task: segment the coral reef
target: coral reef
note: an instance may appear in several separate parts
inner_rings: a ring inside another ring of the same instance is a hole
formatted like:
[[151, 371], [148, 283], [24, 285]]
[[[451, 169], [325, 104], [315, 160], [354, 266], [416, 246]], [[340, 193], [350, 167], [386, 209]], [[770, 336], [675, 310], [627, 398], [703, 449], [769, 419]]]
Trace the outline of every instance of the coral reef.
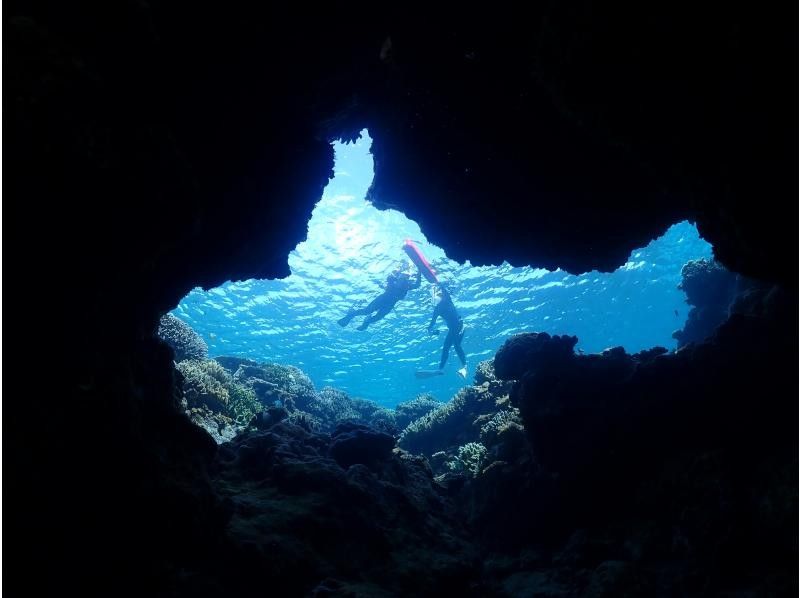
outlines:
[[323, 422], [317, 417], [307, 412], [298, 410], [289, 411], [287, 421], [309, 432], [321, 432], [324, 428]]
[[326, 427], [332, 427], [340, 422], [359, 419], [359, 413], [354, 409], [352, 401], [347, 393], [332, 387], [326, 386], [318, 392], [316, 401], [307, 405], [306, 410], [320, 418]]
[[256, 360], [233, 356], [217, 356], [213, 358], [232, 375], [235, 374], [241, 365], [250, 366], [258, 366], [259, 364]]
[[[280, 586], [314, 592], [401, 592], [416, 586], [406, 574], [421, 575], [417, 556], [386, 577], [375, 560], [379, 546], [396, 563], [410, 558], [401, 536], [408, 540], [410, 520], [431, 508], [420, 542], [424, 553], [440, 560], [444, 545], [431, 537], [433, 528], [470, 556], [442, 562], [444, 568], [425, 572], [427, 582], [452, 589], [454, 571], [461, 571], [462, 589], [476, 595], [652, 595], [665, 579], [693, 594], [723, 578], [757, 594], [791, 593], [792, 581], [784, 574], [767, 575], [775, 563], [784, 572], [796, 551], [784, 522], [796, 519], [796, 462], [781, 449], [793, 436], [778, 408], [753, 419], [746, 401], [730, 401], [734, 385], [744, 388], [755, 378], [767, 392], [778, 392], [764, 377], [782, 348], [767, 343], [778, 334], [775, 323], [786, 319], [787, 297], [775, 288], [750, 283], [732, 303], [731, 316], [708, 340], [672, 354], [660, 346], [630, 356], [620, 346], [593, 355], [575, 354], [576, 337], [527, 332], [508, 339], [493, 359], [477, 365], [474, 385], [463, 389], [445, 405], [423, 395], [389, 410], [327, 386], [316, 392], [301, 371], [276, 365], [234, 363], [235, 377], [218, 364], [185, 362], [178, 368], [193, 379], [191, 416], [224, 445], [214, 475], [220, 494], [233, 502], [226, 542], [231, 557], [264, 566], [267, 539], [283, 544], [280, 570], [268, 565]], [[234, 438], [225, 416], [213, 416], [207, 408], [221, 388], [246, 390], [259, 407], [271, 402]], [[325, 538], [343, 534], [337, 500], [373, 520], [365, 529], [346, 518], [349, 538], [372, 549], [354, 552], [358, 568], [347, 568]], [[202, 573], [203, 584], [247, 584], [250, 574], [235, 561], [219, 573]], [[323, 558], [302, 583], [287, 574], [309, 560], [309, 549]], [[291, 543], [290, 526], [311, 526], [301, 543]], [[742, 429], [746, 429], [757, 444], [740, 445]], [[404, 428], [394, 449], [398, 427], [419, 414]], [[292, 509], [277, 505], [292, 496]], [[467, 572], [478, 557], [483, 564]]]
[[187, 324], [175, 316], [168, 313], [161, 317], [157, 333], [158, 337], [164, 341], [173, 349], [175, 362], [180, 362], [187, 359], [204, 360], [208, 358], [208, 347], [204, 340]]
[[475, 385], [481, 385], [485, 382], [490, 382], [497, 379], [495, 373], [494, 358], [482, 361], [478, 363], [475, 372], [474, 381]]
[[232, 380], [228, 388], [229, 400], [228, 410], [232, 419], [241, 424], [249, 422], [256, 415], [263, 410], [263, 406], [252, 389], [243, 386]]
[[493, 367], [490, 361], [480, 363], [476, 369], [476, 382], [481, 381], [479, 385], [464, 387], [447, 403], [441, 404], [423, 416], [407, 425], [400, 435], [399, 444], [405, 450], [430, 456], [441, 451], [449, 452], [454, 455], [458, 448], [470, 442], [477, 442], [480, 437], [480, 427], [485, 422], [480, 418], [490, 417], [502, 408], [508, 400], [508, 392], [511, 387], [511, 382], [499, 380], [493, 375]]
[[486, 455], [486, 448], [483, 444], [476, 442], [471, 442], [459, 447], [455, 457], [445, 463], [445, 466], [452, 471], [465, 471], [474, 476], [480, 472]]
[[[195, 422], [207, 429], [218, 442], [231, 437], [231, 430], [239, 429], [260, 413], [277, 405], [283, 407], [287, 420], [310, 431], [331, 432], [342, 422], [358, 422], [395, 437], [411, 421], [442, 405], [427, 394], [398, 405], [396, 409], [388, 409], [368, 400], [353, 398], [343, 391], [327, 386], [317, 391], [308, 376], [296, 367], [226, 356], [205, 361], [187, 360], [177, 365], [182, 376], [187, 409]], [[237, 427], [229, 428], [232, 419]]]
[[214, 411], [204, 405], [197, 407], [191, 407], [187, 408], [187, 413], [192, 423], [202, 428], [209, 433], [216, 443], [220, 444], [231, 441], [242, 428], [242, 426], [232, 419], [220, 412]]
[[390, 435], [361, 424], [346, 422], [337, 426], [331, 435], [332, 440], [329, 449], [330, 456], [343, 468], [359, 463], [373, 467], [389, 458], [395, 445], [395, 439]]
[[176, 364], [177, 369], [183, 377], [183, 388], [188, 408], [199, 408], [203, 407], [216, 412], [227, 412], [230, 402], [229, 390], [232, 380], [230, 376], [215, 360], [185, 360]]
[[398, 422], [398, 415], [396, 409], [390, 409], [377, 405], [375, 402], [357, 398], [351, 399], [352, 407], [358, 415], [359, 419], [374, 428], [382, 431], [393, 436], [398, 436], [401, 428]]
[[421, 394], [411, 401], [401, 402], [395, 407], [396, 417], [396, 425], [401, 430], [407, 427], [411, 422], [420, 418], [433, 410], [443, 406], [442, 402], [435, 400], [431, 394]]
[[[304, 372], [294, 366], [271, 363], [260, 363], [252, 364], [251, 359], [240, 363], [232, 376], [238, 383], [252, 388], [261, 402], [266, 406], [272, 405], [278, 402], [282, 403], [291, 399], [297, 409], [308, 411], [309, 406], [316, 402], [317, 394], [312, 382]], [[232, 365], [236, 363], [230, 358], [225, 358], [227, 363]]]
[[224, 368], [215, 360], [185, 360], [175, 365], [181, 377], [181, 384], [185, 401], [184, 406], [193, 422], [207, 430], [218, 443], [230, 440], [236, 432], [263, 409], [253, 390], [241, 384]]
[[[791, 299], [772, 288], [750, 293], [740, 310], [718, 328], [709, 340], [671, 354], [661, 349], [630, 355], [617, 348], [598, 355], [567, 354], [565, 341], [536, 334], [509, 339], [494, 359], [498, 372], [519, 377], [510, 396], [524, 421], [529, 457], [518, 451], [516, 460], [484, 468], [468, 487], [464, 505], [480, 537], [505, 554], [535, 538], [542, 551], [537, 560], [528, 565], [531, 577], [560, 583], [573, 580], [561, 589], [578, 595], [598, 587], [620, 591], [652, 594], [664, 575], [690, 595], [734, 586], [761, 596], [793, 591], [797, 578], [771, 574], [796, 560], [795, 532], [762, 531], [774, 517], [797, 524], [796, 457], [785, 450], [796, 445], [796, 429], [776, 380], [791, 333], [775, 327], [790, 317]], [[505, 516], [500, 505], [515, 512], [514, 517]], [[666, 571], [664, 562], [673, 562], [673, 569]]]
[[330, 436], [307, 431], [283, 419], [257, 431], [245, 431], [232, 442], [222, 446], [213, 467], [214, 485], [231, 506], [227, 538], [215, 559], [219, 566], [194, 573], [196, 587], [223, 587], [232, 592], [254, 587], [267, 578], [272, 590], [287, 595], [331, 595], [348, 588], [360, 588], [355, 595], [416, 595], [422, 587], [427, 592], [468, 592], [475, 581], [475, 565], [479, 554], [466, 538], [450, 501], [434, 481], [424, 459], [413, 457], [395, 449], [392, 437], [358, 424], [344, 423]]
[[497, 462], [499, 464], [514, 463], [528, 456], [528, 445], [525, 438], [525, 428], [517, 408], [510, 407], [502, 410], [493, 415], [480, 429], [480, 442], [486, 447], [487, 451], [483, 460], [483, 466], [487, 467]]

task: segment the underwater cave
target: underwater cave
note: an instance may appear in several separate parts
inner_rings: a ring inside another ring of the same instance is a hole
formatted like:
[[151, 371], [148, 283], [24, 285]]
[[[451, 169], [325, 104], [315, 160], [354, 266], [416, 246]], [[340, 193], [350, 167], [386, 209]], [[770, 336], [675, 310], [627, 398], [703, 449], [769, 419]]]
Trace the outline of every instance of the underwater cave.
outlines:
[[[797, 227], [783, 205], [796, 205], [794, 28], [783, 15], [730, 4], [726, 9], [537, 3], [522, 14], [388, 15], [365, 24], [336, 9], [286, 16], [240, 3], [212, 9], [178, 1], [147, 5], [46, 7], [20, 2], [6, 10], [6, 223], [23, 263], [16, 283], [26, 291], [14, 308], [14, 357], [3, 364], [29, 390], [4, 404], [5, 581], [14, 594], [205, 596], [263, 594], [281, 596], [787, 596], [798, 594], [798, 342]], [[403, 269], [409, 285], [374, 317], [359, 312]]]

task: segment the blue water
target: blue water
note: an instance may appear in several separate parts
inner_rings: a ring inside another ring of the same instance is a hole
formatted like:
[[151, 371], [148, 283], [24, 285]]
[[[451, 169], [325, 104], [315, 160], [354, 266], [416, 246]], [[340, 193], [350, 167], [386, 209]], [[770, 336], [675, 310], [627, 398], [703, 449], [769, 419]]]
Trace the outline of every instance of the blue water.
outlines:
[[[210, 290], [194, 289], [172, 313], [190, 324], [208, 343], [211, 356], [234, 355], [298, 366], [308, 374], [319, 389], [327, 384], [390, 407], [425, 391], [444, 401], [472, 379], [476, 363], [492, 356], [508, 336], [521, 331], [542, 331], [579, 336], [578, 347], [588, 353], [620, 345], [633, 352], [658, 345], [674, 349], [673, 331], [683, 327], [687, 312], [684, 294], [677, 289], [682, 265], [692, 258], [711, 257], [711, 249], [690, 223], [678, 223], [647, 247], [633, 252], [625, 265], [610, 275], [592, 272], [577, 276], [528, 267], [514, 268], [505, 263], [496, 267], [474, 267], [449, 260], [441, 248], [428, 244], [418, 225], [395, 210], [378, 211], [363, 199], [372, 177], [371, 141], [365, 131], [354, 144], [335, 144], [336, 170], [309, 222], [307, 238], [287, 257], [292, 273], [287, 279], [231, 282]], [[411, 291], [390, 314], [364, 332], [355, 330], [362, 318], [357, 316], [346, 329], [335, 323], [357, 299], [368, 302], [382, 291], [387, 275], [405, 255], [400, 248], [405, 238], [414, 239], [452, 291], [453, 299], [467, 326], [463, 344], [470, 370], [467, 382], [456, 375], [460, 362], [452, 349], [445, 376], [420, 380], [414, 377], [414, 370], [437, 368], [446, 326], [439, 320], [440, 337], [425, 334], [432, 312], [429, 284], [423, 279], [421, 288]]]

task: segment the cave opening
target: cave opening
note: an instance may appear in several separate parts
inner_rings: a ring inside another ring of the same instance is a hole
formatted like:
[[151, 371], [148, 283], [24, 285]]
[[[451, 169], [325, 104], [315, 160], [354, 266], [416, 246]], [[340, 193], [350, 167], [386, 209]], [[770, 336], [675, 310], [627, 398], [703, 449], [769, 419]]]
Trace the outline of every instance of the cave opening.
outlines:
[[[366, 129], [353, 143], [334, 142], [335, 172], [309, 220], [307, 238], [287, 257], [292, 274], [285, 279], [229, 281], [213, 289], [194, 288], [171, 313], [203, 338], [209, 358], [232, 358], [298, 367], [316, 388], [332, 388], [390, 409], [421, 394], [445, 403], [471, 381], [478, 362], [491, 359], [508, 336], [527, 331], [540, 331], [555, 335], [577, 335], [577, 352], [594, 354], [619, 345], [631, 354], [658, 346], [674, 351], [678, 344], [674, 335], [684, 327], [689, 307], [680, 286], [682, 266], [691, 260], [711, 259], [711, 247], [689, 222], [676, 223], [646, 247], [633, 251], [627, 262], [615, 271], [574, 274], [526, 266], [475, 266], [450, 260], [441, 248], [428, 242], [419, 225], [394, 209], [378, 210], [365, 198], [373, 176], [370, 135]], [[365, 330], [359, 330], [360, 316], [346, 328], [337, 323], [352, 305], [364, 305], [382, 292], [388, 274], [401, 263], [413, 267], [401, 248], [405, 238], [416, 241], [449, 291], [465, 325], [463, 346], [469, 366], [466, 381], [457, 375], [458, 359], [452, 350], [444, 374], [421, 379], [414, 372], [437, 367], [446, 330], [430, 335], [425, 329], [432, 316], [431, 285], [423, 278], [388, 314]], [[239, 365], [233, 360], [230, 373]]]

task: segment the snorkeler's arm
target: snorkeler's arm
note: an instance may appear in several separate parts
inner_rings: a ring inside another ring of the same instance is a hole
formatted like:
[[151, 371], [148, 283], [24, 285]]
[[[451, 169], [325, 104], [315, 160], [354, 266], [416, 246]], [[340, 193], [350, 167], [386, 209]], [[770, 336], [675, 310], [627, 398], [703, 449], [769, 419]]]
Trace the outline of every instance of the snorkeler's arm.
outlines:
[[440, 309], [438, 305], [434, 308], [434, 310], [431, 321], [427, 329], [429, 333], [433, 333], [435, 332], [433, 328], [436, 322], [439, 315]]

